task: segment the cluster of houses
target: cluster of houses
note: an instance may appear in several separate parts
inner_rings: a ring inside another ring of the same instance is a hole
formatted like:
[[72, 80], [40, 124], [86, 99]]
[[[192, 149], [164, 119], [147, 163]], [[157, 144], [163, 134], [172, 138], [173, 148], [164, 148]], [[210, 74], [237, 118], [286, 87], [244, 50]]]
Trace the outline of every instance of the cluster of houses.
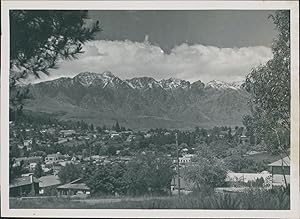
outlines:
[[[15, 158], [13, 166], [21, 166], [26, 167], [29, 173], [22, 176], [11, 181], [9, 186], [10, 190], [10, 196], [52, 195], [90, 195], [90, 188], [80, 178], [66, 184], [62, 184], [58, 176], [61, 169], [69, 163], [78, 164], [87, 161], [91, 161], [99, 165], [112, 162], [120, 161], [126, 163], [133, 158], [129, 156], [118, 156], [114, 157], [95, 155], [86, 156], [80, 155], [74, 155], [62, 154], [58, 153], [41, 156], [23, 156]], [[271, 188], [277, 186], [284, 186], [290, 183], [290, 159], [287, 157], [269, 164], [269, 170], [258, 173], [236, 173], [228, 171], [226, 179], [228, 183], [229, 187], [216, 189], [217, 192], [234, 192], [259, 181], [263, 181], [261, 186], [265, 188]], [[143, 137], [131, 131], [127, 131], [117, 132], [113, 130], [104, 130], [104, 133], [100, 135], [94, 132], [80, 132], [70, 129], [65, 129], [60, 126], [56, 127], [48, 126], [44, 126], [39, 132], [46, 135], [53, 135], [57, 136], [57, 144], [63, 147], [65, 143], [72, 141], [96, 139], [98, 138], [103, 140], [112, 139], [112, 140], [121, 138], [126, 142], [132, 142], [142, 137], [149, 138], [156, 134], [153, 132], [143, 133]], [[23, 139], [22, 143], [15, 141], [17, 134], [16, 129], [12, 129], [11, 134], [11, 140], [10, 145], [15, 144], [22, 150], [31, 151], [33, 143], [44, 145], [51, 146], [50, 140], [46, 138], [40, 139], [34, 139], [30, 133], [34, 133], [36, 131], [32, 128], [21, 129], [22, 132], [26, 132], [27, 139]], [[175, 175], [171, 183], [171, 193], [178, 194], [179, 187], [182, 193], [188, 193], [192, 191], [195, 186], [191, 183], [186, 181], [182, 178], [178, 179]], [[183, 167], [192, 161], [194, 154], [189, 154], [190, 150], [187, 148], [182, 148], [182, 156], [178, 158], [180, 167]], [[45, 175], [39, 178], [34, 178], [33, 173], [39, 163], [41, 164], [42, 170]], [[249, 140], [247, 136], [241, 135], [239, 139], [243, 144]], [[222, 131], [219, 136], [221, 138], [227, 135], [227, 131]], [[165, 131], [164, 135], [170, 135], [170, 132]], [[116, 152], [117, 156], [121, 152], [117, 150]], [[256, 152], [249, 152], [249, 156]], [[177, 158], [174, 162], [176, 164]]]
[[[80, 159], [84, 161], [91, 161], [98, 165], [114, 162], [122, 162], [127, 163], [133, 158], [129, 156], [120, 156], [114, 157], [95, 155], [90, 156], [84, 158], [76, 156], [72, 157], [68, 155], [63, 155], [59, 153], [47, 155], [44, 159], [40, 156], [34, 157], [24, 157], [16, 158], [15, 161], [14, 166], [20, 166], [21, 164], [26, 167], [29, 173], [24, 174], [20, 177], [13, 180], [10, 184], [11, 196], [15, 196], [36, 195], [70, 195], [83, 194], [90, 195], [90, 189], [79, 179], [64, 185], [62, 185], [59, 179], [58, 174], [63, 166], [69, 163], [78, 164], [82, 162]], [[45, 175], [37, 179], [33, 175], [33, 173], [39, 162]], [[34, 192], [31, 192], [30, 187], [30, 183], [32, 185], [32, 189], [34, 189]]]
[[10, 197], [36, 196], [38, 195], [57, 196], [64, 196], [83, 195], [87, 196], [90, 195], [90, 188], [83, 182], [81, 178], [75, 180], [66, 184], [62, 184], [58, 177], [54, 175], [49, 175], [38, 178], [34, 177], [32, 173], [28, 174], [25, 174], [20, 177], [15, 179], [11, 182], [9, 186], [10, 192]]
[[[68, 195], [83, 195], [87, 196], [90, 195], [90, 189], [80, 178], [66, 184], [62, 184], [57, 175], [57, 174], [43, 176], [38, 179], [34, 177], [32, 173], [30, 173], [22, 176], [22, 177], [14, 179], [9, 185], [10, 191], [10, 196], [24, 196], [47, 195], [58, 195], [63, 196]], [[225, 181], [230, 185], [229, 187], [217, 188], [214, 190], [217, 192], [242, 192], [246, 188], [260, 180], [263, 183], [257, 186], [267, 189], [280, 186], [285, 186], [285, 183], [290, 184], [290, 159], [287, 157], [284, 158], [269, 164], [270, 171], [264, 171], [260, 173], [236, 173], [229, 170]], [[180, 177], [179, 182], [177, 177], [175, 176], [171, 183], [171, 194], [178, 194], [179, 187], [182, 194], [187, 194], [193, 191], [194, 185]], [[189, 162], [192, 155], [188, 154], [180, 160], [182, 166]], [[53, 162], [52, 158], [50, 162]], [[57, 159], [58, 156], [54, 158]]]

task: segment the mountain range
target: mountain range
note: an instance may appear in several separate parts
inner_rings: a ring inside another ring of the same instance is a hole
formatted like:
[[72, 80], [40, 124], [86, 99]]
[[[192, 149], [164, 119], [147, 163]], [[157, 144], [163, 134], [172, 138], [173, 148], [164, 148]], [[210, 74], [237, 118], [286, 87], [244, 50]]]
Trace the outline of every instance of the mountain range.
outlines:
[[188, 129], [197, 126], [201, 127], [224, 126], [234, 126], [242, 124], [242, 117], [250, 112], [248, 105], [249, 95], [243, 88], [240, 83], [227, 83], [215, 80], [205, 84], [199, 80], [192, 83], [188, 81], [174, 78], [165, 79], [158, 81], [150, 77], [139, 77], [123, 80], [116, 76], [110, 72], [99, 73], [83, 72], [72, 78], [64, 77], [53, 80], [28, 85], [32, 98], [25, 104], [25, 109], [36, 112], [45, 112], [50, 113], [63, 120], [84, 120], [89, 123], [97, 125], [111, 125], [118, 121], [121, 125], [135, 129], [162, 128], [175, 128]]

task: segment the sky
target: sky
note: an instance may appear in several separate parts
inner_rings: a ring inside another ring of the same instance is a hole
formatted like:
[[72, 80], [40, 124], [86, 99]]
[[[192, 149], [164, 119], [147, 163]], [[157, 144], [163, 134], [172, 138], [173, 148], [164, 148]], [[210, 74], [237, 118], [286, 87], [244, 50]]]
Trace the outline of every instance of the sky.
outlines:
[[94, 21], [98, 19], [103, 30], [95, 35], [95, 40], [85, 44], [83, 48], [85, 53], [79, 56], [77, 60], [69, 61], [61, 61], [57, 69], [51, 71], [50, 77], [43, 77], [38, 81], [53, 79], [64, 76], [72, 77], [83, 71], [89, 71], [99, 73], [109, 71], [122, 79], [145, 76], [153, 77], [158, 80], [172, 77], [192, 81], [200, 80], [206, 82], [217, 80], [229, 82], [242, 81], [252, 68], [265, 63], [272, 58], [271, 45], [276, 34], [273, 23], [268, 17], [273, 11], [260, 10], [256, 11], [224, 11], [220, 10], [208, 11], [108, 11], [89, 11], [89, 17]]

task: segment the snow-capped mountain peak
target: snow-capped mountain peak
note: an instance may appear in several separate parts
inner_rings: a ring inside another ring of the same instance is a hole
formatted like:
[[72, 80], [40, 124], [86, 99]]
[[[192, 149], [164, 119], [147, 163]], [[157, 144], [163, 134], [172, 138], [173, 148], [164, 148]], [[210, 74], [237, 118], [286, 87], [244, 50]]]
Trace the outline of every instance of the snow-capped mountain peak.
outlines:
[[107, 71], [105, 72], [102, 73], [102, 74], [90, 72], [84, 72], [80, 73], [73, 78], [75, 80], [79, 81], [82, 85], [87, 87], [91, 85], [96, 80], [100, 80], [105, 84], [109, 83], [111, 81], [116, 78], [111, 72]]
[[[191, 82], [175, 78], [163, 79], [158, 81], [151, 77], [137, 77], [130, 79], [122, 80], [109, 71], [102, 72], [104, 73], [84, 72], [80, 73], [73, 78], [73, 81], [76, 81], [86, 87], [92, 86], [100, 86], [100, 85], [104, 88], [108, 86], [111, 87], [125, 86], [129, 87], [133, 89], [141, 89], [145, 90], [146, 89], [161, 88], [167, 90], [171, 90], [180, 88], [183, 89], [188, 89], [192, 87]], [[242, 81], [229, 83], [217, 80], [212, 80], [205, 85], [206, 88], [221, 90], [229, 89], [236, 90], [241, 89], [241, 85], [245, 82]], [[193, 85], [196, 83], [194, 81]], [[204, 84], [202, 82], [203, 86], [204, 88]]]
[[229, 89], [238, 90], [238, 88], [234, 86], [230, 85], [230, 84], [225, 82], [216, 80], [213, 80], [209, 82], [206, 85], [207, 88], [212, 88], [221, 90], [224, 89]]
[[113, 78], [116, 76], [114, 75], [109, 71], [106, 71], [101, 74], [103, 77], [109, 78]]
[[91, 72], [83, 72], [81, 73], [80, 73], [73, 78], [75, 80], [76, 80], [84, 86], [87, 86], [91, 85], [93, 81], [97, 78], [99, 78], [99, 74]]
[[229, 83], [229, 85], [235, 87], [239, 89], [243, 88], [243, 86], [245, 82], [246, 81], [237, 81], [235, 82]]
[[157, 87], [161, 87], [159, 83], [154, 79], [150, 77], [138, 77], [134, 78], [127, 80], [126, 81], [131, 88], [136, 89], [145, 89]]
[[167, 79], [164, 79], [159, 82], [161, 86], [165, 89], [172, 89], [181, 88], [185, 89], [190, 87], [190, 82], [183, 80], [175, 78], [171, 78]]

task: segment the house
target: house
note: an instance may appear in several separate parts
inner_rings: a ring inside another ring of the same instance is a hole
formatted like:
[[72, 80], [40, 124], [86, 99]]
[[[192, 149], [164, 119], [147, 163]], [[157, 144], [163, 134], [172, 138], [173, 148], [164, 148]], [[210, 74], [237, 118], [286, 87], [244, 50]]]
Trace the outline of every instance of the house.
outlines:
[[43, 159], [41, 156], [37, 156], [33, 157], [23, 157], [15, 158], [15, 164], [16, 166], [20, 166], [22, 162], [25, 166], [27, 166], [31, 163], [42, 163]]
[[243, 136], [240, 136], [240, 142], [244, 145], [251, 140], [250, 139], [250, 138], [245, 135], [241, 135]]
[[33, 143], [32, 140], [33, 139], [28, 139], [30, 140], [25, 140], [23, 141], [23, 145], [27, 147]]
[[119, 133], [111, 133], [110, 136], [111, 139], [116, 139], [121, 137], [121, 134]]
[[52, 165], [48, 166], [50, 165], [48, 164], [49, 165], [41, 164], [42, 169], [45, 174], [50, 174], [52, 170]]
[[130, 142], [134, 140], [136, 137], [135, 135], [131, 134], [127, 137], [126, 142]]
[[189, 151], [188, 148], [183, 148], [182, 151], [183, 153], [187, 153]]
[[[188, 181], [181, 177], [179, 177], [180, 189], [180, 193], [183, 194], [188, 194], [192, 192], [195, 186], [194, 184]], [[179, 186], [178, 181], [178, 177], [176, 176], [172, 178], [171, 185], [171, 194], [174, 195], [178, 195]]]
[[64, 167], [68, 164], [70, 164], [74, 162], [68, 160], [66, 161], [61, 161], [57, 163]]
[[288, 157], [283, 157], [285, 158], [276, 161], [268, 165], [270, 168], [270, 169], [272, 176], [272, 186], [286, 186], [285, 179], [288, 185], [289, 183], [290, 185], [290, 158]]
[[16, 178], [11, 181], [9, 185], [9, 194], [11, 197], [26, 196], [34, 196], [39, 194], [39, 183], [38, 179], [33, 176], [33, 174], [29, 174], [29, 175]]
[[62, 144], [68, 142], [70, 140], [72, 140], [72, 138], [68, 139], [70, 138], [58, 138], [57, 144]]
[[49, 129], [45, 129], [45, 132], [50, 134], [54, 134], [55, 132], [55, 128], [47, 128]]
[[256, 181], [259, 180], [263, 179], [261, 187], [267, 188], [271, 188], [271, 184], [272, 176], [268, 171], [264, 171], [260, 173], [238, 173], [230, 171], [228, 171], [226, 176], [225, 181], [231, 186], [235, 187], [239, 187], [248, 185], [251, 186], [253, 185], [254, 186]]
[[152, 135], [149, 133], [148, 133], [143, 136], [146, 138], [150, 138]]
[[228, 131], [220, 131], [219, 135], [218, 136], [219, 138], [223, 138], [228, 135]]
[[64, 155], [61, 155], [59, 152], [55, 154], [50, 154], [46, 156], [48, 157], [45, 157], [45, 162], [48, 163], [53, 163], [58, 161], [64, 159]]
[[51, 175], [47, 175], [39, 178], [39, 194], [44, 195], [56, 195], [57, 193], [57, 189], [56, 191], [57, 186], [61, 185], [61, 182], [58, 176]]
[[186, 154], [182, 157], [179, 157], [179, 162], [182, 166], [183, 165], [187, 163], [191, 162], [191, 160], [194, 155], [195, 154]]
[[57, 191], [59, 195], [63, 196], [66, 195], [70, 196], [75, 195], [90, 195], [90, 193], [91, 189], [83, 182], [81, 178], [80, 178], [73, 181], [63, 185], [57, 187]]
[[64, 137], [71, 136], [76, 134], [76, 131], [74, 130], [61, 130], [59, 133]]

